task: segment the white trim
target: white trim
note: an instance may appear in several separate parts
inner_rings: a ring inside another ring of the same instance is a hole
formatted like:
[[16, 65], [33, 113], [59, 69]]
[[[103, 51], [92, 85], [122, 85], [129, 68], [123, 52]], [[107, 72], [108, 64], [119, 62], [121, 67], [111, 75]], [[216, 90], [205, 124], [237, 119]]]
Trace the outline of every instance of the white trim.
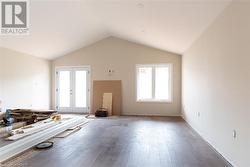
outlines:
[[224, 157], [225, 155], [215, 148], [211, 142], [204, 137], [202, 135], [199, 130], [194, 127], [191, 123], [192, 122], [189, 122], [183, 114], [182, 112], [180, 116], [181, 118], [182, 116], [182, 118], [185, 122], [187, 126], [191, 128], [192, 131], [193, 129], [193, 132], [197, 134], [201, 139], [207, 143], [210, 148], [218, 154], [218, 156], [219, 156], [232, 167], [237, 166], [233, 164], [228, 158]]
[[[24, 129], [20, 128], [12, 131], [15, 135], [5, 138], [8, 140], [14, 141], [25, 137], [33, 134], [38, 132], [42, 130], [44, 130], [56, 125], [57, 124], [61, 123], [60, 122], [56, 122], [51, 119], [47, 119], [47, 120], [36, 122], [38, 123], [33, 124], [34, 127], [26, 129]], [[23, 129], [21, 130], [25, 133], [23, 133], [19, 134], [15, 132], [20, 131], [20, 129]]]
[[144, 99], [142, 100], [138, 100], [135, 102], [140, 103], [152, 103], [150, 102], [155, 103], [174, 103], [170, 100], [159, 100], [155, 99], [157, 100], [153, 99]]
[[[82, 66], [56, 66], [55, 69], [55, 105], [56, 109], [60, 112], [69, 113], [90, 113], [91, 109], [91, 93], [90, 95], [91, 89], [91, 66], [89, 65], [86, 65]], [[80, 70], [84, 70], [88, 71], [87, 82], [87, 102], [86, 111], [82, 112], [82, 108], [78, 109], [77, 107], [73, 107], [73, 101], [74, 101], [71, 97], [70, 106], [72, 107], [68, 107], [64, 109], [59, 110], [58, 106], [59, 102], [58, 91], [58, 71], [65, 71], [63, 70], [67, 71], [71, 71], [71, 84], [69, 85], [73, 86], [71, 89], [73, 91], [75, 89], [73, 85], [72, 82], [75, 77], [72, 71]]]
[[[173, 103], [173, 64], [171, 63], [161, 63], [159, 64], [136, 64], [136, 69], [135, 67], [136, 73], [136, 102], [141, 103], [145, 103], [143, 102], [149, 103], [147, 102], [160, 103]], [[152, 94], [153, 98], [151, 99], [147, 99], [139, 100], [137, 94], [138, 96], [138, 68], [140, 68], [141, 67], [152, 67]], [[168, 100], [160, 99], [155, 99], [155, 68], [157, 67], [168, 67], [169, 69], [169, 98]]]
[[21, 139], [12, 143], [7, 145], [0, 148], [0, 163], [9, 159], [21, 153], [30, 148], [59, 134], [68, 129], [78, 125], [86, 121], [88, 121], [87, 119], [83, 117], [78, 117], [80, 118], [73, 118], [64, 122], [58, 124], [50, 128], [39, 132]]
[[[154, 98], [149, 100], [153, 102], [156, 101], [162, 101], [160, 100], [156, 100], [155, 97], [155, 81], [156, 77], [155, 73], [156, 69], [155, 71], [155, 66], [152, 66], [152, 98]], [[145, 103], [147, 100], [148, 99], [145, 99]], [[140, 100], [136, 99], [139, 101], [142, 101]]]

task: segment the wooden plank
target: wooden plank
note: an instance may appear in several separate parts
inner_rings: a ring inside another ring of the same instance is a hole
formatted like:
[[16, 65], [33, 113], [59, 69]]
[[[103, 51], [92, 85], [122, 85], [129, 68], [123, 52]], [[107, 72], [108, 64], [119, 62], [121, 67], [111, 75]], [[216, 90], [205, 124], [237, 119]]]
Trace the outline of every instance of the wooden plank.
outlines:
[[26, 125], [26, 122], [16, 122], [18, 123], [14, 123], [10, 126], [0, 128], [0, 134], [7, 133], [15, 129], [17, 129]]
[[78, 127], [74, 129], [68, 129], [62, 133], [54, 137], [57, 138], [64, 138], [74, 133], [75, 132], [80, 130], [81, 128], [82, 127]]
[[90, 123], [88, 122], [92, 120], [90, 119], [88, 119], [82, 123], [77, 125], [77, 126], [69, 128], [69, 130], [74, 130], [76, 128], [85, 126], [87, 123]]
[[[11, 140], [11, 141], [20, 139], [27, 136], [31, 135], [43, 130], [47, 130], [46, 129], [56, 125], [57, 124], [61, 123], [60, 122], [56, 122], [51, 119], [48, 119], [31, 125], [33, 126], [33, 127], [25, 129], [26, 128], [19, 128], [17, 129], [12, 131], [12, 132], [14, 135], [7, 138], [5, 139], [7, 140]], [[20, 131], [23, 131], [23, 133], [19, 134]]]
[[45, 130], [38, 132], [34, 134], [18, 140], [14, 142], [0, 148], [0, 163], [1, 163], [17, 155], [30, 148], [57, 135], [70, 128], [78, 125], [86, 121], [88, 121], [85, 117], [79, 116], [77, 116], [73, 117], [72, 115], [71, 119], [68, 119]]
[[30, 109], [13, 109], [12, 112], [18, 112], [22, 113], [23, 112], [38, 113], [55, 113], [58, 111], [54, 110], [44, 110]]
[[83, 127], [90, 121], [91, 121], [89, 118], [88, 120], [74, 127], [72, 127], [68, 129], [60, 134], [54, 137], [57, 138], [64, 138], [79, 130]]
[[108, 115], [111, 116], [112, 114], [112, 93], [104, 93], [103, 96], [103, 101], [102, 108], [106, 108], [108, 111]]
[[112, 93], [112, 104], [113, 102], [112, 110], [112, 114], [115, 115], [121, 115], [122, 97], [122, 93], [121, 88], [122, 90], [122, 84], [121, 80], [94, 80], [93, 83], [93, 101], [91, 114], [92, 113], [93, 115], [98, 108], [102, 107], [103, 97], [103, 93], [108, 93], [106, 92]]

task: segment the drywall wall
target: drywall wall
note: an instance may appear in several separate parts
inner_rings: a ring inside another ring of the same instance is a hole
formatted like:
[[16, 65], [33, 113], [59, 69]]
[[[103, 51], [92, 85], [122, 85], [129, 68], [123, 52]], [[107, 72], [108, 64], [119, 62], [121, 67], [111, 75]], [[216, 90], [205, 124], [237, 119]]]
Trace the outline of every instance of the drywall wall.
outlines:
[[50, 109], [50, 98], [51, 70], [51, 62], [47, 60], [42, 59], [4, 48], [0, 48], [0, 100], [2, 101], [3, 109], [14, 108], [22, 108], [45, 109]]
[[[230, 162], [237, 167], [246, 167], [250, 166], [250, 1], [238, 1], [231, 4], [188, 50], [184, 55], [182, 60], [183, 78], [183, 114], [188, 123], [195, 129], [218, 151]], [[233, 130], [237, 131], [237, 137], [233, 139]]]
[[[112, 37], [109, 37], [94, 44], [84, 48], [80, 49], [69, 54], [59, 58], [53, 61], [53, 70], [58, 66], [72, 66], [91, 65], [91, 80], [122, 80], [122, 114], [125, 115], [180, 115], [181, 111], [181, 56], [171, 53], [155, 49], [148, 47]], [[136, 64], [151, 64], [154, 63], [173, 63], [173, 103], [136, 103], [136, 74], [135, 76], [136, 68]], [[108, 68], [114, 70], [114, 73], [110, 76], [107, 72]], [[53, 106], [55, 106], [54, 100], [55, 95], [53, 90]], [[54, 79], [53, 81], [53, 87], [55, 84]]]

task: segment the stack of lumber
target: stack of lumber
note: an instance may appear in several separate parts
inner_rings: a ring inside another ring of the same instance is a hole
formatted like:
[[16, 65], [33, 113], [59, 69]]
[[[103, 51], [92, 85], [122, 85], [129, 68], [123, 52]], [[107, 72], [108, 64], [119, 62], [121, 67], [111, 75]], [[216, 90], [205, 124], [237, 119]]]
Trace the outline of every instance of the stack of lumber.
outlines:
[[5, 113], [4, 112], [0, 112], [0, 120], [2, 120], [5, 115]]
[[7, 140], [11, 140], [11, 141], [20, 139], [25, 137], [36, 133], [40, 131], [45, 130], [56, 125], [61, 122], [56, 122], [54, 121], [50, 118], [33, 124], [32, 125], [24, 126], [24, 127], [13, 130], [12, 129], [12, 133], [13, 135], [5, 139]]
[[14, 109], [16, 110], [11, 110], [11, 115], [16, 121], [17, 122], [27, 122], [25, 123], [30, 124], [40, 121], [50, 118], [50, 116], [57, 112], [54, 110], [39, 110], [23, 109]]
[[6, 126], [2, 127], [0, 125], [0, 134], [10, 133], [11, 131], [15, 129], [20, 128], [26, 125], [26, 123], [24, 122], [16, 122], [18, 123], [14, 123], [10, 126]]
[[[59, 121], [55, 121], [51, 118], [35, 123], [35, 124], [22, 127], [23, 128], [16, 129], [12, 131], [14, 135], [7, 138], [5, 139], [11, 141], [13, 141], [8, 144], [2, 147], [0, 147], [0, 164], [5, 161], [15, 156], [40, 143], [50, 139], [55, 136], [59, 135], [60, 134], [68, 129], [71, 129], [78, 126], [83, 124], [89, 121], [89, 120], [82, 116], [68, 115], [62, 115], [61, 120]], [[21, 132], [23, 133], [18, 133]]]

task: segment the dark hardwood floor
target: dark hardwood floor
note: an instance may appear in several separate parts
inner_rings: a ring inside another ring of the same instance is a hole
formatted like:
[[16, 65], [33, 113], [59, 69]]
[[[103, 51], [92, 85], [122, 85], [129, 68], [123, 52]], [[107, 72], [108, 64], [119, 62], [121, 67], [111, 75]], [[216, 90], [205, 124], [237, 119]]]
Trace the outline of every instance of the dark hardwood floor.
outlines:
[[97, 119], [91, 122], [79, 131], [63, 139], [51, 139], [55, 141], [53, 148], [41, 151], [34, 150], [30, 150], [23, 155], [3, 164], [6, 166], [39, 167], [125, 167], [220, 167], [231, 166], [219, 155], [186, 124], [182, 118], [178, 117], [117, 117], [119, 118]]

